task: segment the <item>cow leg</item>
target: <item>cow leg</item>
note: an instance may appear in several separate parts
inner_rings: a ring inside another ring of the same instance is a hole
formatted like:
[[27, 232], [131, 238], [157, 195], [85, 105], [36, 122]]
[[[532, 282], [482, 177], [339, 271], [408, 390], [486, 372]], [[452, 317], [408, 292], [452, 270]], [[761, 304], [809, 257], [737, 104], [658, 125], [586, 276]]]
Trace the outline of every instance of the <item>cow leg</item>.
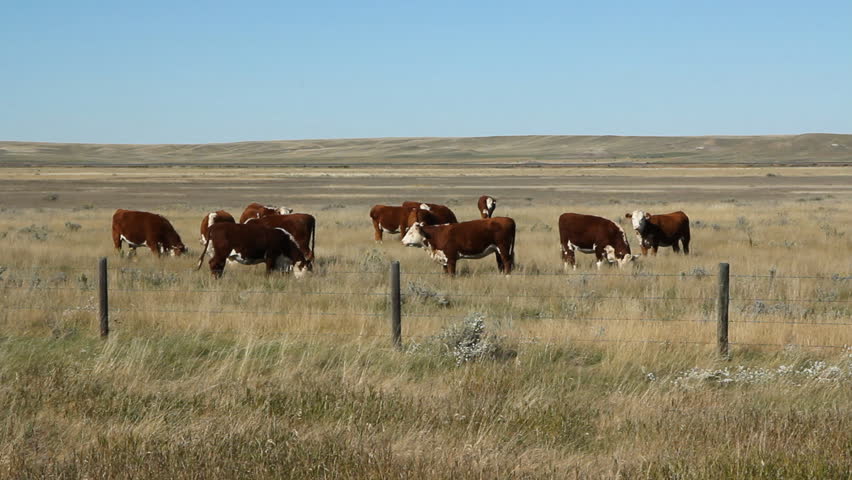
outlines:
[[497, 264], [498, 270], [498, 272], [503, 273], [504, 267], [504, 262], [502, 258], [501, 257], [500, 253], [496, 252], [495, 251], [495, 256]]
[[382, 230], [377, 219], [373, 219], [374, 231], [374, 238], [377, 243], [381, 243], [383, 241], [382, 236]]
[[114, 230], [113, 229], [112, 236], [112, 237], [115, 249], [121, 252], [122, 246], [121, 234]]
[[656, 243], [655, 242], [652, 246], [652, 255], [655, 256], [656, 256], [658, 251], [659, 245]]
[[218, 279], [222, 277], [227, 257], [214, 253], [213, 257], [209, 261], [210, 270], [213, 277]]
[[673, 252], [678, 253], [680, 252], [680, 250], [677, 239], [676, 239], [672, 242], [672, 246]]
[[455, 276], [456, 272], [456, 261], [458, 261], [454, 258], [448, 258], [447, 261], [446, 269], [446, 273], [450, 275], [451, 276]]
[[684, 255], [688, 255], [689, 253], [689, 247], [690, 237], [688, 233], [682, 237], [681, 241], [683, 245]]
[[575, 252], [571, 248], [563, 247], [562, 257], [564, 269], [567, 273], [570, 265], [570, 268], [575, 270], [576, 268]]
[[503, 273], [508, 276], [511, 272], [513, 267], [513, 259], [511, 255], [504, 249], [500, 249], [500, 251], [496, 254], [497, 258], [499, 273]]
[[648, 248], [643, 242], [640, 247], [641, 249], [642, 255], [645, 256], [648, 254]]

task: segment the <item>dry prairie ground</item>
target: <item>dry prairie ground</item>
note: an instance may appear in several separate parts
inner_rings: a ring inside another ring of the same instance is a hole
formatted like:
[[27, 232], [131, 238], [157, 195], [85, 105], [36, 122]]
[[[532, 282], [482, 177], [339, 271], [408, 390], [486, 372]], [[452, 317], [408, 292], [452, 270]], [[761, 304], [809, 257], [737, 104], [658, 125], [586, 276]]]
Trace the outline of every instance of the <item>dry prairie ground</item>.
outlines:
[[[770, 169], [571, 169], [456, 172], [446, 169], [325, 169], [252, 170], [234, 169], [4, 169], [0, 231], [3, 336], [0, 340], [0, 475], [8, 477], [497, 478], [725, 478], [852, 478], [852, 351], [841, 348], [806, 347], [852, 345], [852, 198], [848, 169], [775, 167]], [[475, 198], [484, 192], [499, 197], [497, 215], [513, 216], [518, 224], [516, 276], [498, 276], [493, 258], [460, 262], [461, 275], [449, 280], [421, 250], [403, 248], [394, 236], [375, 246], [367, 213], [371, 203], [416, 199], [450, 203], [461, 218], [473, 218]], [[261, 267], [228, 266], [221, 282], [195, 270], [199, 222], [209, 210], [224, 207], [236, 215], [251, 199], [289, 205], [318, 217], [317, 270], [302, 282], [281, 274], [266, 278]], [[561, 273], [556, 219], [564, 210], [591, 213], [615, 219], [638, 207], [654, 212], [686, 210], [693, 224], [692, 254], [686, 258], [667, 250], [630, 268], [595, 271], [591, 256], [580, 255], [578, 272]], [[112, 211], [118, 207], [148, 209], [167, 215], [194, 253], [188, 257], [157, 259], [144, 250], [131, 259], [113, 254], [109, 230]], [[462, 365], [445, 349], [453, 327], [476, 311], [484, 315], [486, 331], [503, 354]], [[731, 263], [732, 278], [731, 331], [733, 358], [727, 362], [714, 355], [716, 267], [722, 261]], [[392, 258], [402, 261], [404, 302], [403, 353], [390, 348], [386, 316], [387, 264]], [[110, 257], [112, 333], [106, 342], [96, 337], [94, 270], [99, 256]]]

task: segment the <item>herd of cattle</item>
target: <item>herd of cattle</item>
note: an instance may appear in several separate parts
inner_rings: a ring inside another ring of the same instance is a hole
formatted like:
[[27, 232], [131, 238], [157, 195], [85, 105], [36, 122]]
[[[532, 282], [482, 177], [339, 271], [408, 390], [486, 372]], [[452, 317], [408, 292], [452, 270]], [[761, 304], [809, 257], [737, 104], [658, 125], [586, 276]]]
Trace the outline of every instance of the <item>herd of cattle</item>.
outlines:
[[[458, 259], [478, 259], [494, 253], [499, 272], [509, 275], [514, 265], [515, 223], [511, 217], [492, 217], [497, 201], [489, 196], [481, 196], [477, 205], [480, 219], [460, 222], [450, 208], [436, 203], [405, 202], [400, 206], [375, 205], [370, 211], [376, 241], [381, 243], [384, 233], [400, 234], [403, 245], [424, 248], [431, 258], [442, 265], [444, 272], [454, 276]], [[198, 265], [200, 269], [206, 254], [210, 255], [209, 266], [214, 277], [220, 278], [228, 261], [249, 265], [265, 263], [267, 272], [292, 270], [297, 279], [313, 269], [316, 220], [309, 214], [293, 213], [292, 209], [252, 203], [245, 209], [238, 222], [228, 212], [221, 210], [204, 215], [200, 228], [202, 251]], [[562, 258], [565, 268], [576, 267], [575, 252], [595, 254], [598, 269], [605, 262], [622, 266], [640, 256], [632, 254], [624, 230], [613, 221], [597, 216], [564, 212], [558, 220]], [[112, 234], [115, 248], [120, 250], [126, 242], [133, 253], [137, 247], [147, 246], [156, 254], [180, 255], [187, 250], [171, 223], [163, 216], [151, 213], [118, 209], [113, 215]], [[654, 215], [638, 210], [625, 215], [631, 221], [643, 254], [647, 254], [649, 249], [655, 254], [660, 246], [670, 246], [679, 253], [681, 243], [685, 254], [689, 253], [690, 234], [688, 217], [681, 211], [660, 215]]]

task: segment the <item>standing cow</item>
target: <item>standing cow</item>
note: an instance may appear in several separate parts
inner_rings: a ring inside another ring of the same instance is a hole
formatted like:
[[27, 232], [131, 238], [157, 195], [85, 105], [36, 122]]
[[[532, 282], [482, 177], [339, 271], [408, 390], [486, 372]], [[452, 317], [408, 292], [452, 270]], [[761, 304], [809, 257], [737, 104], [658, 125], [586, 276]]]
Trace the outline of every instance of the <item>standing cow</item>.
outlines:
[[271, 228], [281, 228], [287, 231], [292, 236], [302, 252], [306, 260], [306, 268], [311, 272], [314, 260], [315, 244], [316, 221], [313, 215], [298, 213], [297, 214], [265, 216], [253, 222]]
[[492, 197], [486, 195], [482, 195], [478, 200], [477, 206], [481, 218], [491, 218], [495, 209], [497, 204], [496, 200]]
[[652, 250], [652, 254], [656, 256], [659, 246], [667, 247], [671, 246], [675, 253], [680, 251], [678, 244], [679, 240], [683, 245], [684, 254], [689, 254], [690, 233], [689, 220], [686, 214], [681, 211], [665, 214], [655, 215], [639, 210], [629, 213], [624, 216], [631, 220], [643, 254], [647, 254], [649, 246]]
[[293, 213], [293, 209], [286, 207], [267, 206], [257, 203], [251, 203], [246, 208], [242, 214], [239, 223], [243, 224], [255, 219], [258, 219], [270, 215], [284, 215]]
[[409, 201], [402, 202], [402, 207], [408, 209], [413, 208], [417, 208], [428, 211], [433, 214], [436, 222], [443, 224], [458, 223], [457, 218], [452, 210], [448, 207], [444, 205], [419, 202]]
[[[292, 267], [295, 277], [300, 278], [307, 272], [306, 259], [290, 233], [281, 228], [270, 228], [254, 222], [244, 224], [226, 223], [217, 223], [210, 227], [204, 250], [212, 247], [213, 255], [209, 262], [212, 275], [218, 279], [222, 276], [226, 262], [229, 260], [246, 265], [265, 263], [267, 276], [274, 270], [285, 271]], [[202, 251], [197, 268], [201, 268], [205, 254]]]
[[599, 270], [605, 259], [610, 264], [615, 263], [620, 267], [635, 259], [639, 255], [632, 255], [626, 236], [622, 228], [615, 223], [602, 217], [572, 213], [564, 213], [559, 218], [558, 222], [563, 263], [566, 271], [571, 267], [576, 269], [575, 251], [579, 251], [583, 253], [594, 254], [596, 258], [596, 265]]
[[169, 221], [161, 215], [147, 212], [119, 209], [114, 212], [112, 220], [112, 237], [116, 250], [121, 251], [123, 242], [126, 242], [131, 250], [131, 254], [135, 253], [136, 248], [146, 246], [158, 256], [168, 252], [171, 256], [178, 256], [188, 251], [179, 236]]
[[200, 231], [200, 242], [203, 246], [207, 241], [208, 229], [214, 224], [223, 222], [232, 223], [236, 223], [234, 217], [229, 213], [223, 210], [218, 210], [205, 215], [201, 222]]
[[407, 246], [424, 248], [431, 258], [442, 265], [445, 273], [455, 276], [457, 259], [480, 259], [494, 252], [499, 271], [509, 276], [514, 264], [515, 223], [513, 219], [505, 217], [482, 219], [452, 224], [426, 225], [421, 222], [415, 222], [404, 236], [402, 243]]

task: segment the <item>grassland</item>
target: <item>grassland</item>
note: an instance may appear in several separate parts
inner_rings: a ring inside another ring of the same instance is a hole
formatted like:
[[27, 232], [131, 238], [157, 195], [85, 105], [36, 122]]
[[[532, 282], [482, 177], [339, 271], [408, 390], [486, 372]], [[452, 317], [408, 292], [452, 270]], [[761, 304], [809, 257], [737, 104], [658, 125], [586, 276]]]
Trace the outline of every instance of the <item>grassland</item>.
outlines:
[[[318, 171], [292, 169], [271, 180], [252, 170], [235, 181], [232, 169], [146, 169], [143, 178], [123, 169], [6, 168], [0, 237], [3, 336], [0, 340], [0, 475], [5, 477], [342, 478], [849, 478], [852, 448], [852, 350], [808, 347], [852, 345], [852, 256], [852, 193], [846, 168], [771, 168], [746, 169], [598, 170], [478, 170], [462, 176], [438, 169], [322, 171], [321, 183], [298, 187]], [[404, 248], [392, 239], [375, 246], [366, 212], [375, 199], [410, 197], [450, 203], [461, 218], [473, 218], [475, 197], [485, 192], [498, 196], [498, 214], [516, 218], [518, 274], [498, 277], [493, 259], [462, 262], [459, 278], [447, 279], [422, 251]], [[205, 213], [221, 206], [237, 214], [250, 196], [312, 213], [318, 218], [317, 272], [301, 282], [287, 276], [264, 277], [260, 267], [229, 266], [218, 283], [204, 270], [196, 272], [198, 224]], [[637, 207], [656, 212], [684, 209], [693, 221], [693, 254], [686, 258], [667, 251], [623, 271], [628, 276], [595, 275], [591, 257], [581, 256], [578, 272], [562, 274], [555, 221], [564, 210], [593, 213], [615, 219]], [[196, 255], [158, 260], [145, 251], [130, 259], [112, 253], [108, 220], [116, 207], [152, 209], [168, 216]], [[486, 328], [511, 355], [458, 365], [437, 336], [475, 311], [485, 315]], [[722, 360], [714, 352], [715, 271], [722, 260], [732, 265], [732, 280], [732, 359]], [[403, 264], [404, 351], [390, 348], [385, 301], [387, 263], [396, 258]], [[93, 278], [98, 257], [109, 256], [113, 331], [108, 341], [97, 339]], [[504, 196], [487, 189], [506, 187]]]

